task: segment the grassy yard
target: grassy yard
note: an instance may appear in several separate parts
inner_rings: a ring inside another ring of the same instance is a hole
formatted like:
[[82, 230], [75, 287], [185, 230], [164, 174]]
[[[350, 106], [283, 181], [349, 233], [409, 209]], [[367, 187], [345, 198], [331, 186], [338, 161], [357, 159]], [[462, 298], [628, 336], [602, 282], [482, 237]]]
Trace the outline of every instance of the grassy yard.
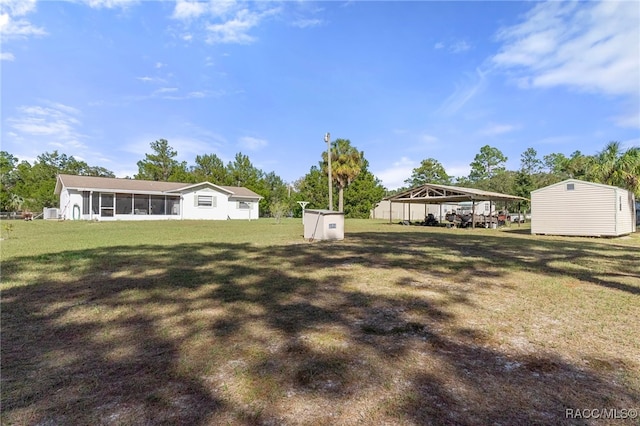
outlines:
[[347, 220], [344, 242], [304, 242], [299, 218], [278, 224], [268, 220], [211, 222], [189, 221], [144, 222], [28, 222], [2, 223], [1, 394], [3, 425], [216, 425], [220, 424], [319, 425], [383, 424], [422, 425], [638, 424], [638, 420], [565, 419], [566, 409], [640, 409], [640, 233], [617, 239], [533, 237], [526, 227], [503, 230], [469, 230], [402, 226], [367, 220]]

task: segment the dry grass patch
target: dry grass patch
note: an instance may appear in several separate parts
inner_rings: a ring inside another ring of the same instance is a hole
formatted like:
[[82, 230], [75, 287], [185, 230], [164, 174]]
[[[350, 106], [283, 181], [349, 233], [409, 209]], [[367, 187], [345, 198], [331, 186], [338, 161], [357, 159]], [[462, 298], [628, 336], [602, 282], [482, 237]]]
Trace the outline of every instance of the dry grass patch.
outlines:
[[[293, 425], [344, 424], [605, 424], [609, 422], [565, 418], [565, 409], [602, 408], [634, 409], [640, 407], [639, 319], [640, 315], [640, 235], [615, 240], [533, 237], [517, 230], [453, 230], [392, 226], [372, 221], [348, 221], [345, 241], [332, 243], [304, 243], [299, 220], [277, 225], [267, 221], [211, 223], [189, 222], [129, 223], [17, 223], [12, 239], [3, 241], [2, 344], [2, 424], [289, 424]], [[157, 243], [159, 233], [168, 237]]]

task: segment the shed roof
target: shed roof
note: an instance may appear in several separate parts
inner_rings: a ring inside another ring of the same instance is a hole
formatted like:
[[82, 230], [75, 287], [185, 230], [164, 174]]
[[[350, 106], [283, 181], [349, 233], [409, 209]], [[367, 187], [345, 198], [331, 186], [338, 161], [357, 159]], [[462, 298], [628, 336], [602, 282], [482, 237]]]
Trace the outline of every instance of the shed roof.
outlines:
[[63, 187], [79, 190], [96, 190], [104, 192], [132, 192], [150, 194], [180, 193], [204, 185], [215, 188], [236, 197], [255, 198], [263, 198], [259, 195], [245, 187], [219, 186], [209, 182], [203, 182], [195, 184], [172, 182], [167, 182], [143, 180], [116, 178], [59, 174], [54, 193], [59, 195]]
[[511, 201], [528, 200], [522, 197], [476, 189], [436, 184], [426, 184], [386, 198], [392, 202], [431, 204], [437, 204], [451, 202], [476, 201], [487, 201], [504, 200]]
[[568, 183], [575, 183], [598, 187], [603, 188], [628, 192], [632, 192], [622, 188], [605, 184], [571, 178], [572, 179], [567, 179], [532, 191], [532, 193], [541, 192], [553, 187], [560, 186], [564, 185]]

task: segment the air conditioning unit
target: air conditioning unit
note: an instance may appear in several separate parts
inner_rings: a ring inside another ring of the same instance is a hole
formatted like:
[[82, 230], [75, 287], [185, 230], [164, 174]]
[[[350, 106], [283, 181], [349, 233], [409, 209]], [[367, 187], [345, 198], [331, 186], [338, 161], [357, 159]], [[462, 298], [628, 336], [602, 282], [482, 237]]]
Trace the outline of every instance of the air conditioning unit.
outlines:
[[57, 220], [59, 217], [59, 209], [57, 208], [47, 208], [43, 209], [43, 218], [46, 220]]

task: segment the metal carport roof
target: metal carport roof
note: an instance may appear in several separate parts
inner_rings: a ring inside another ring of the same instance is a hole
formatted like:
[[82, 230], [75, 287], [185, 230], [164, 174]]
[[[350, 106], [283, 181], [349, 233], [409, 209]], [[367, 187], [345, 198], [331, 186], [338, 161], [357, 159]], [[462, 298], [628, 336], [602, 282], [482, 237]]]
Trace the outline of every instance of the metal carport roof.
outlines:
[[452, 186], [436, 184], [426, 184], [386, 198], [392, 202], [431, 204], [454, 203], [469, 201], [527, 201], [528, 199], [522, 197], [470, 188]]

